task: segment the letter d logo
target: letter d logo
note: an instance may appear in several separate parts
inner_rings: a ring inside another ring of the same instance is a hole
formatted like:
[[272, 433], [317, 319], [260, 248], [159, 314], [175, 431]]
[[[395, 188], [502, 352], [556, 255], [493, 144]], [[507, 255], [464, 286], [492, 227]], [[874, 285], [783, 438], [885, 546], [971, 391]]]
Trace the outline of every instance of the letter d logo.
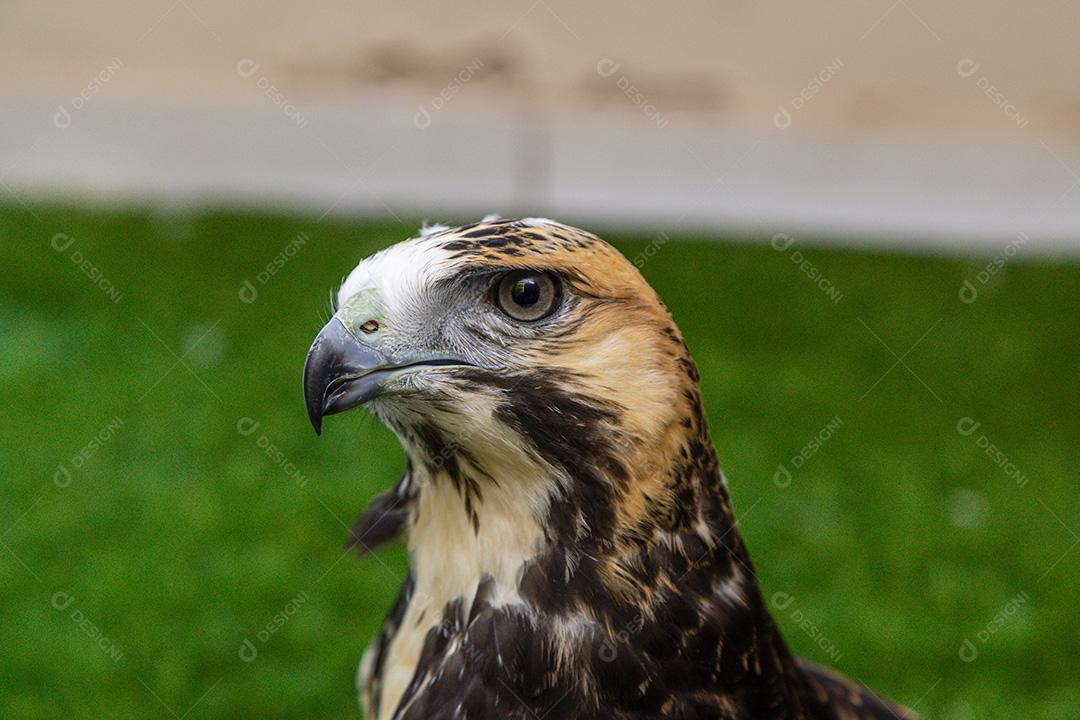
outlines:
[[71, 246], [74, 241], [74, 238], [64, 233], [56, 233], [51, 240], [51, 247], [57, 252], [64, 252]]
[[246, 437], [257, 431], [261, 424], [261, 423], [249, 417], [241, 417], [236, 424], [236, 428], [239, 434]]
[[791, 485], [792, 476], [784, 464], [781, 463], [774, 474], [773, 479], [774, 484], [779, 488], [785, 488]]
[[72, 123], [72, 117], [69, 111], [65, 107], [61, 105], [53, 117], [53, 125], [59, 129], [67, 129]]
[[261, 65], [253, 60], [245, 57], [238, 62], [236, 68], [238, 75], [245, 78], [250, 77], [256, 72], [257, 72]]
[[72, 475], [62, 463], [57, 468], [57, 469], [52, 478], [55, 485], [59, 488], [65, 488], [71, 485], [72, 479]]
[[598, 61], [596, 68], [598, 74], [602, 77], [610, 77], [620, 69], [621, 65], [610, 58], [603, 58]]
[[250, 304], [254, 303], [258, 296], [258, 292], [251, 282], [246, 279], [240, 288], [238, 294], [240, 301], [246, 304]]
[[981, 425], [981, 423], [976, 421], [972, 418], [968, 417], [964, 417], [959, 420], [957, 424], [957, 429], [958, 433], [964, 436], [971, 436]]
[[792, 123], [792, 117], [789, 111], [784, 106], [778, 106], [778, 111], [774, 114], [773, 123], [779, 129], [784, 130], [790, 127]]
[[957, 65], [957, 72], [960, 77], [967, 78], [971, 76], [980, 69], [981, 64], [969, 58], [965, 58], [960, 60]]
[[794, 242], [795, 238], [785, 233], [777, 233], [772, 236], [771, 244], [774, 249], [780, 252], [786, 251]]
[[249, 639], [245, 638], [238, 651], [238, 655], [241, 660], [246, 663], [253, 662], [257, 657], [258, 651], [254, 644]]
[[772, 604], [775, 608], [782, 611], [787, 609], [794, 602], [794, 598], [790, 593], [782, 592], [775, 592], [771, 599]]
[[60, 591], [53, 595], [51, 601], [52, 606], [57, 610], [62, 611], [66, 609], [74, 602], [75, 597], [65, 592]]
[[974, 285], [965, 279], [959, 293], [959, 297], [960, 301], [966, 304], [972, 304], [977, 298], [978, 292]]
[[421, 130], [426, 129], [432, 124], [432, 117], [425, 107], [419, 106], [416, 113], [414, 114], [413, 121], [414, 126]]

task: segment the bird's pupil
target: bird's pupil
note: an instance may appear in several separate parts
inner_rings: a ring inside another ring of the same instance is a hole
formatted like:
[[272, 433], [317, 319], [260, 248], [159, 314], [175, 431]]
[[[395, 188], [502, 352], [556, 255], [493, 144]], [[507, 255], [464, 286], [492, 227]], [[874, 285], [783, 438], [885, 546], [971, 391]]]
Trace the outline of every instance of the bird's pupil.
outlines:
[[530, 306], [536, 303], [540, 298], [541, 289], [539, 283], [533, 278], [523, 278], [516, 281], [512, 288], [512, 297], [514, 302], [520, 306]]

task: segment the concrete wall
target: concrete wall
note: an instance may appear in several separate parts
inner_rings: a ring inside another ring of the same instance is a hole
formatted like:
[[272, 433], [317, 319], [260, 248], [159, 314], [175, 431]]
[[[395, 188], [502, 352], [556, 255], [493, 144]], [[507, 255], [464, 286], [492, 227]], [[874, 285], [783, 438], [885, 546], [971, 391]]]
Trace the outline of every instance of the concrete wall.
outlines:
[[1069, 2], [998, 3], [885, 0], [881, 2], [574, 3], [561, 1], [428, 3], [308, 2], [213, 3], [201, 0], [103, 1], [58, 6], [13, 1], [0, 6], [0, 198], [27, 203], [42, 195], [102, 201], [287, 205], [310, 213], [403, 213], [462, 217], [490, 211], [544, 213], [605, 225], [705, 230], [767, 238], [778, 232], [902, 247], [993, 250], [1026, 233], [1034, 251], [1080, 253], [1080, 53], [1072, 36], [1080, 25], [1080, 5]]

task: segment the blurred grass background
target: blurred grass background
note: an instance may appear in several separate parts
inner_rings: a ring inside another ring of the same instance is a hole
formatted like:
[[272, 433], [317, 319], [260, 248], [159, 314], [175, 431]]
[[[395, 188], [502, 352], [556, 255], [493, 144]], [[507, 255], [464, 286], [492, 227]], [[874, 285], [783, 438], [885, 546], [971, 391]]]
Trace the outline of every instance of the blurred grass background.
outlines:
[[[407, 566], [400, 547], [361, 561], [341, 554], [346, 528], [370, 498], [396, 480], [404, 461], [393, 435], [361, 412], [334, 419], [317, 439], [306, 419], [299, 385], [303, 358], [328, 309], [328, 293], [363, 255], [411, 235], [417, 224], [381, 226], [226, 213], [108, 214], [40, 206], [0, 209], [4, 261], [0, 268], [0, 465], [6, 470], [0, 516], [0, 717], [356, 718], [353, 678], [360, 653], [380, 624]], [[836, 251], [798, 243], [787, 250], [679, 236], [658, 249], [642, 269], [674, 313], [699, 364], [712, 431], [767, 598], [784, 591], [794, 600], [776, 615], [795, 651], [837, 667], [931, 718], [1075, 718], [1080, 696], [1076, 659], [1080, 656], [1077, 437], [1080, 266], [1014, 260], [965, 305], [958, 291], [987, 261]], [[976, 443], [985, 434], [1030, 481], [1021, 488]], [[835, 417], [840, 429], [797, 471], [790, 460]], [[791, 259], [799, 251], [842, 293], [834, 304]], [[115, 303], [71, 259], [77, 250], [122, 294]], [[263, 284], [257, 274], [301, 232], [308, 240]], [[122, 423], [78, 469], [71, 459], [117, 418]], [[609, 237], [631, 258], [645, 250], [652, 237]], [[958, 433], [956, 423], [967, 416], [982, 424], [971, 437]], [[787, 488], [772, 482], [780, 462], [793, 471]], [[251, 305], [237, 298], [245, 279], [259, 291]], [[1028, 598], [1000, 624], [994, 620], [1022, 592]], [[973, 663], [958, 657], [965, 638], [979, 651]], [[62, 253], [49, 245], [56, 232], [74, 240]], [[237, 431], [242, 417], [260, 424], [250, 436]], [[61, 463], [71, 474], [64, 488], [53, 481]], [[258, 652], [252, 662], [239, 657], [246, 639]]]

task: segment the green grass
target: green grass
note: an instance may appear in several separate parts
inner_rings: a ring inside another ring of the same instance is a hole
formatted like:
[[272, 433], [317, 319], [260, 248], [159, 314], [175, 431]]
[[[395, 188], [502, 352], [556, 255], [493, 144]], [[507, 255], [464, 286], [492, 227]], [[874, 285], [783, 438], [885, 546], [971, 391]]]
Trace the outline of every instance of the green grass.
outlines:
[[[299, 381], [305, 352], [326, 313], [328, 292], [362, 255], [408, 236], [415, 225], [384, 227], [219, 213], [185, 215], [99, 214], [45, 207], [0, 210], [0, 404], [0, 465], [4, 470], [0, 528], [0, 717], [160, 717], [356, 717], [353, 677], [360, 652], [378, 627], [407, 566], [400, 547], [361, 561], [340, 554], [346, 527], [370, 498], [397, 479], [404, 459], [392, 435], [361, 412], [333, 419], [321, 440], [310, 430], [303, 407]], [[1075, 663], [1080, 656], [1078, 422], [1079, 266], [1013, 261], [965, 305], [957, 292], [986, 262], [835, 251], [797, 244], [788, 250], [680, 238], [664, 245], [642, 268], [674, 313], [700, 366], [712, 430], [767, 598], [781, 591], [795, 599], [776, 615], [793, 646], [936, 718], [1074, 718], [1080, 702]], [[781, 488], [772, 479], [831, 420], [838, 429]], [[268, 282], [259, 285], [256, 274], [301, 231], [310, 239]], [[843, 295], [834, 303], [791, 260], [798, 249]], [[77, 250], [123, 295], [114, 303], [71, 259]], [[1022, 487], [977, 446], [985, 435], [1029, 481]], [[121, 422], [77, 470], [72, 460], [105, 426]], [[256, 634], [293, 600], [297, 610], [263, 643]], [[122, 654], [115, 660], [78, 623], [84, 616]], [[615, 238], [629, 257], [641, 252], [650, 238]], [[977, 660], [963, 663], [957, 652], [966, 637], [978, 650]], [[993, 620], [1020, 592], [1026, 598], [1002, 624]], [[237, 299], [246, 278], [259, 289], [252, 305]], [[49, 247], [56, 232], [75, 239], [62, 253]], [[970, 437], [956, 431], [966, 416], [982, 424]], [[246, 638], [259, 650], [252, 663], [238, 657]], [[241, 417], [261, 423], [251, 436], [237, 431]], [[72, 473], [64, 488], [53, 482], [60, 463]], [[264, 435], [282, 455], [272, 458], [259, 443]]]

